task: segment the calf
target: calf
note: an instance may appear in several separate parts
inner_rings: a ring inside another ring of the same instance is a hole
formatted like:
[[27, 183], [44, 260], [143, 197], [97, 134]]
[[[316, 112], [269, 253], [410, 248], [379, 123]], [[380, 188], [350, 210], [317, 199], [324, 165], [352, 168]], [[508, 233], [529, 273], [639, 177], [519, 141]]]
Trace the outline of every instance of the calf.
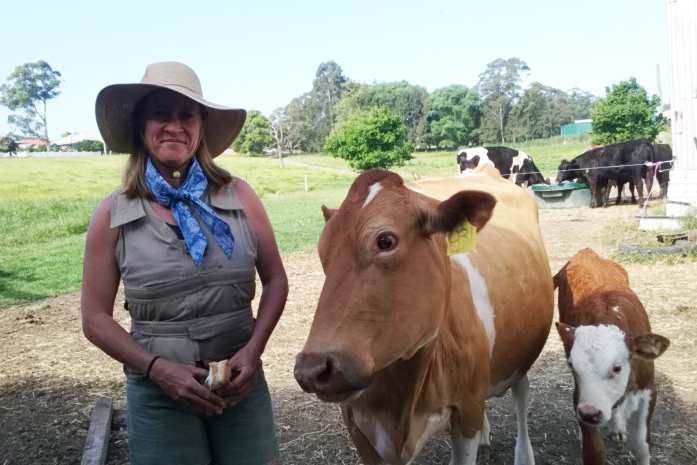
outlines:
[[605, 464], [605, 448], [598, 427], [608, 425], [614, 438], [623, 442], [628, 439], [630, 450], [640, 465], [649, 465], [650, 423], [656, 400], [653, 361], [667, 349], [670, 340], [652, 333], [648, 317], [640, 301], [629, 285], [627, 272], [621, 265], [598, 256], [593, 250], [587, 248], [578, 252], [554, 277], [554, 286], [559, 288], [558, 301], [560, 321], [557, 328], [564, 345], [566, 356], [574, 377], [575, 386], [573, 398], [575, 412], [580, 424], [584, 465]]

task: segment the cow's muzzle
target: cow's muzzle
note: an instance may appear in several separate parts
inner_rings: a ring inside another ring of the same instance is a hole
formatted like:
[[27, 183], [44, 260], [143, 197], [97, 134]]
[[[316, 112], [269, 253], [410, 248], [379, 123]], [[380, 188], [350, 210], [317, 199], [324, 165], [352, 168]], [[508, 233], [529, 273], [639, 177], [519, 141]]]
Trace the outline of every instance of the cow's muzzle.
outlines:
[[367, 387], [372, 379], [372, 373], [361, 369], [354, 364], [345, 353], [308, 353], [302, 352], [297, 356], [294, 373], [296, 380], [304, 391], [316, 394], [321, 400], [331, 402], [339, 402], [347, 399]]

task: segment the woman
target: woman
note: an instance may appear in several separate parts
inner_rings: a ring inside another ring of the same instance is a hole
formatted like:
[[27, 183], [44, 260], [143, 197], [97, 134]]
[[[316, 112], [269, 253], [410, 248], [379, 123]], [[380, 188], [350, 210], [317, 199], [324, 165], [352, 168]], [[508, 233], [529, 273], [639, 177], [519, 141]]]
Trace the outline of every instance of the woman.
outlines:
[[[272, 229], [261, 202], [249, 185], [214, 164], [212, 159], [228, 148], [243, 127], [246, 111], [226, 108], [204, 100], [195, 71], [180, 63], [167, 62], [149, 65], [140, 84], [111, 85], [102, 90], [96, 100], [97, 121], [105, 143], [113, 150], [130, 154], [122, 187], [98, 204], [88, 229], [84, 264], [81, 308], [84, 334], [92, 343], [123, 364], [127, 375], [126, 391], [129, 446], [132, 464], [166, 463], [197, 464], [215, 463], [256, 464], [277, 463], [279, 455], [268, 389], [261, 368], [260, 357], [284, 307], [289, 288]], [[229, 384], [212, 391], [202, 383], [209, 374], [207, 364], [229, 358]], [[112, 318], [115, 298], [121, 279], [132, 324], [129, 334]], [[252, 315], [251, 303], [255, 291], [255, 269], [263, 287], [255, 321]]]

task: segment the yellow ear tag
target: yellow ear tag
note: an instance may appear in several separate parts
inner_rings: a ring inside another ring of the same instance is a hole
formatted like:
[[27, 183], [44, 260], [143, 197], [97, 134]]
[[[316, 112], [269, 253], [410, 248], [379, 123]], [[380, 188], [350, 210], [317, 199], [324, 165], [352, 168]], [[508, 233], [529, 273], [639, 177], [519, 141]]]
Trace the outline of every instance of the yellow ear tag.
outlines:
[[470, 223], [466, 218], [465, 220], [458, 225], [448, 236], [447, 254], [450, 255], [469, 252], [475, 249], [476, 245], [476, 227]]

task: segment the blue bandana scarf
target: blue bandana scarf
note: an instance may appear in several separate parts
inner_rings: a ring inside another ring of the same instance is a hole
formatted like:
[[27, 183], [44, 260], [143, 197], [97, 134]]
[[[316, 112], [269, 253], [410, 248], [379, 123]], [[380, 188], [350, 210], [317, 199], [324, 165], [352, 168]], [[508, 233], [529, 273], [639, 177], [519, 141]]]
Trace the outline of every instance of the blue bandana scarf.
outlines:
[[191, 210], [185, 201], [189, 200], [192, 207], [228, 258], [233, 254], [234, 238], [228, 224], [223, 220], [206, 204], [200, 198], [207, 188], [208, 182], [195, 156], [183, 185], [178, 189], [174, 189], [160, 174], [148, 158], [145, 176], [145, 184], [160, 205], [171, 207], [172, 214], [184, 237], [189, 253], [196, 264], [201, 264], [208, 241], [199, 224], [192, 214]]

